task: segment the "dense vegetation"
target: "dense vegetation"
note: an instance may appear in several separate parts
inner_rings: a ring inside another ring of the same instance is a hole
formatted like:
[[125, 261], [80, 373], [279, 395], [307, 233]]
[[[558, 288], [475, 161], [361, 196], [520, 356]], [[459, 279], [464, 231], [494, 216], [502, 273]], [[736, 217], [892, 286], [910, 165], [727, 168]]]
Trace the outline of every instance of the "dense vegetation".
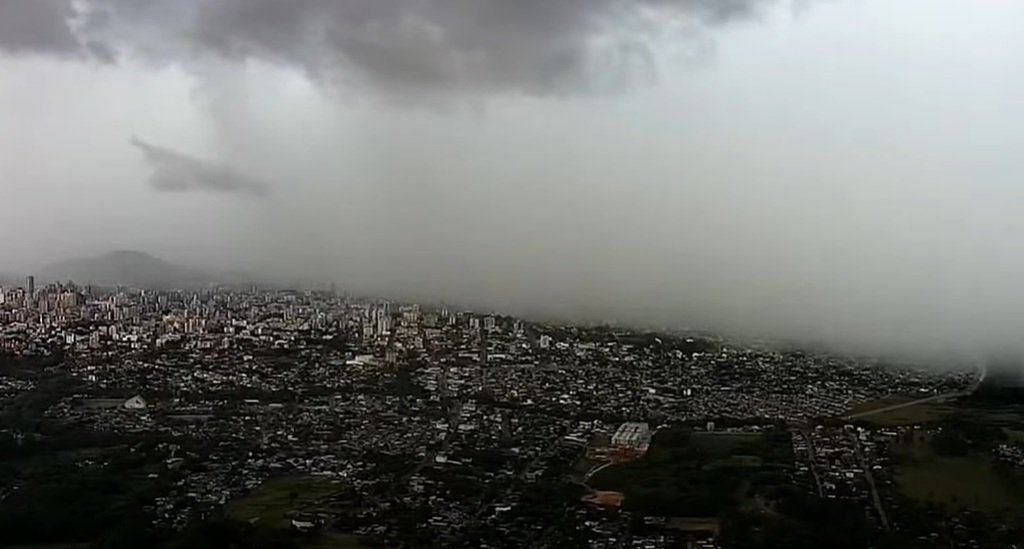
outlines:
[[621, 491], [627, 494], [625, 509], [646, 514], [668, 516], [717, 516], [735, 507], [748, 497], [750, 488], [755, 484], [765, 487], [786, 481], [784, 472], [792, 461], [788, 435], [781, 431], [771, 431], [763, 435], [693, 435], [689, 429], [681, 427], [659, 431], [655, 436], [647, 456], [639, 461], [610, 467], [598, 473], [591, 481], [595, 488]]
[[939, 455], [954, 456], [962, 456], [974, 451], [987, 452], [997, 445], [1008, 440], [1008, 436], [1004, 430], [990, 424], [979, 418], [962, 413], [953, 415], [938, 426], [942, 429], [931, 438], [931, 446]]
[[790, 435], [784, 429], [773, 428], [760, 435], [692, 433], [687, 427], [677, 427], [657, 432], [647, 456], [640, 461], [604, 469], [591, 480], [595, 488], [621, 491], [626, 494], [624, 509], [643, 515], [679, 517], [714, 517], [721, 521], [721, 541], [724, 547], [749, 549], [768, 548], [863, 548], [870, 543], [872, 528], [861, 505], [821, 499], [802, 487], [793, 486], [789, 473], [793, 462]]

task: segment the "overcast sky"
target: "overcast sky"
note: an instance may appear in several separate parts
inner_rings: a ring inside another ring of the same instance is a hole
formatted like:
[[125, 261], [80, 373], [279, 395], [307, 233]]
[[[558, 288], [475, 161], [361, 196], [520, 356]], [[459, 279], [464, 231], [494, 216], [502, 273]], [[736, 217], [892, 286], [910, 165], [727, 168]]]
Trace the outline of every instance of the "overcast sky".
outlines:
[[139, 249], [193, 265], [244, 270], [281, 279], [335, 280], [354, 289], [461, 301], [513, 310], [928, 348], [1024, 340], [1024, 81], [1024, 4], [1018, 0], [779, 0], [420, 0], [87, 0], [68, 13], [69, 0], [0, 0], [0, 267], [21, 272], [52, 260], [116, 249]]

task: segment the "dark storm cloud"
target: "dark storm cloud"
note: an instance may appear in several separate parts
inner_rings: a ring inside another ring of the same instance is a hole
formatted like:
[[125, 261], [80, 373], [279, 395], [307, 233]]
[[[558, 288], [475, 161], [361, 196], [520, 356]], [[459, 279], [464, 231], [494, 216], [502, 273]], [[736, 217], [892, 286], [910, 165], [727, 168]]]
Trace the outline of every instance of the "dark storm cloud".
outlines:
[[261, 182], [238, 173], [226, 167], [191, 157], [163, 147], [152, 145], [135, 138], [132, 142], [143, 154], [153, 171], [149, 181], [154, 190], [165, 192], [208, 192], [259, 195], [268, 194], [268, 187]]
[[19, 53], [77, 54], [81, 46], [70, 27], [70, 20], [74, 13], [68, 0], [0, 0], [0, 48]]
[[[113, 48], [180, 59], [209, 54], [235, 59], [258, 58], [300, 67], [317, 76], [367, 86], [392, 94], [453, 93], [487, 94], [512, 91], [533, 94], [562, 94], [600, 91], [640, 75], [651, 75], [653, 68], [646, 39], [663, 24], [683, 22], [692, 30], [756, 17], [768, 0], [82, 0], [81, 27], [94, 41], [101, 36]], [[30, 25], [0, 26], [0, 45], [56, 53], [72, 50], [77, 41], [67, 24], [70, 0], [0, 0], [14, 19], [31, 18]]]

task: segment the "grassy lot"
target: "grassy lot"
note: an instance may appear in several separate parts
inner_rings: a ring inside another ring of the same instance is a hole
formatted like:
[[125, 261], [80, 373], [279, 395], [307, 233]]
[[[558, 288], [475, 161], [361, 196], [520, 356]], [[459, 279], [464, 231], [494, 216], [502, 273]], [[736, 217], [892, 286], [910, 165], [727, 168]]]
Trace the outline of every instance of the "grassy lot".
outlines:
[[625, 494], [624, 504], [627, 509], [654, 516], [716, 517], [727, 511], [740, 508], [750, 496], [748, 479], [775, 475], [784, 478], [779, 472], [792, 462], [792, 450], [787, 433], [760, 434], [691, 432], [684, 428], [661, 430], [655, 435], [646, 456], [638, 461], [606, 467], [592, 476], [589, 483], [596, 489], [621, 492]]
[[991, 459], [981, 454], [962, 457], [936, 457], [916, 463], [908, 467], [901, 467], [897, 476], [897, 482], [904, 493], [913, 498], [952, 506], [981, 511], [1022, 510], [1022, 503], [1001, 480], [993, 469]]
[[[290, 521], [286, 516], [290, 511], [329, 512], [333, 510], [330, 505], [322, 500], [339, 492], [339, 486], [324, 478], [304, 476], [271, 478], [248, 495], [228, 503], [225, 510], [231, 518], [246, 521], [258, 519], [256, 523], [260, 528], [290, 528]], [[330, 531], [322, 531], [308, 547], [312, 549], [357, 549], [363, 547], [360, 543], [358, 537]]]
[[760, 468], [763, 464], [763, 460], [756, 456], [735, 455], [730, 457], [717, 460], [703, 465], [702, 469], [706, 471], [724, 468], [729, 469]]
[[591, 447], [608, 447], [611, 443], [611, 435], [607, 433], [598, 433], [589, 441], [588, 446]]
[[668, 520], [668, 527], [674, 529], [686, 532], [709, 532], [717, 536], [720, 530], [720, 521], [716, 518], [682, 517], [675, 517]]
[[92, 545], [88, 543], [70, 543], [68, 544], [47, 544], [25, 545], [20, 545], [10, 546], [6, 549], [87, 549]]
[[315, 477], [280, 477], [269, 480], [248, 495], [228, 503], [226, 510], [228, 515], [233, 518], [246, 521], [257, 519], [261, 525], [273, 527], [286, 527], [290, 524], [285, 515], [290, 511], [315, 507], [319, 500], [337, 491], [336, 486], [326, 479]]
[[980, 406], [969, 408], [972, 413], [983, 416], [986, 422], [997, 424], [1007, 427], [1024, 429], [1024, 405], [1018, 404], [988, 405], [984, 404]]
[[1017, 443], [1024, 443], [1024, 431], [1013, 429], [1004, 428], [1004, 432], [1008, 435], [1009, 441]]
[[742, 445], [757, 441], [763, 436], [759, 433], [706, 432], [694, 432], [692, 435], [692, 443], [702, 450], [715, 454], [728, 454]]
[[364, 546], [360, 544], [358, 537], [332, 532], [323, 532], [314, 543], [309, 546], [309, 549], [360, 549]]
[[896, 426], [922, 424], [938, 421], [947, 417], [955, 411], [954, 407], [945, 403], [933, 402], [927, 402], [920, 404], [878, 413], [865, 416], [859, 419], [881, 426]]
[[574, 474], [580, 478], [583, 478], [591, 469], [607, 462], [604, 460], [593, 459], [583, 456], [574, 464], [573, 470]]
[[890, 395], [881, 398], [860, 402], [853, 404], [848, 412], [851, 415], [869, 412], [871, 411], [912, 401], [914, 399], [904, 396]]
[[1016, 512], [1024, 511], [1024, 501], [1014, 494], [994, 469], [991, 457], [983, 454], [973, 454], [955, 457], [937, 455], [932, 448], [928, 437], [914, 437], [913, 441], [894, 448], [894, 455], [898, 462], [896, 480], [902, 493], [912, 498], [960, 508], [989, 512], [1005, 510]]

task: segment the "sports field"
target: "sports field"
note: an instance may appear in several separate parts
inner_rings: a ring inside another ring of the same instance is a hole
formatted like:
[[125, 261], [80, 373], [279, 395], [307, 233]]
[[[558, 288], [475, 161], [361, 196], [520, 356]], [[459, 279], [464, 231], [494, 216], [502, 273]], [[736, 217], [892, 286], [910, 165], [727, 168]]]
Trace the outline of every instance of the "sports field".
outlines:
[[707, 533], [717, 537], [720, 530], [720, 520], [716, 518], [686, 517], [675, 517], [668, 520], [668, 527], [674, 529], [687, 532], [696, 532]]
[[979, 455], [961, 457], [934, 457], [899, 469], [897, 481], [902, 491], [907, 495], [916, 499], [962, 508], [990, 512], [1006, 511], [1010, 512], [1024, 510], [1021, 502], [1000, 479], [993, 469], [990, 457]]
[[270, 479], [248, 495], [228, 503], [226, 513], [233, 518], [245, 521], [257, 520], [259, 524], [274, 527], [287, 527], [289, 522], [285, 515], [290, 511], [303, 510], [316, 506], [319, 500], [337, 491], [337, 487], [328, 479], [300, 476], [298, 477], [281, 477]]
[[915, 436], [912, 441], [894, 448], [894, 456], [898, 462], [895, 479], [901, 491], [911, 498], [959, 508], [990, 512], [1019, 512], [1024, 510], [1024, 502], [1007, 485], [995, 470], [990, 456], [976, 453], [963, 456], [944, 456], [936, 454], [931, 445], [929, 436]]
[[[304, 476], [272, 478], [249, 494], [228, 503], [225, 510], [230, 517], [245, 521], [254, 521], [259, 528], [290, 528], [291, 524], [287, 516], [292, 511], [319, 512], [331, 513], [334, 509], [328, 499], [339, 492], [339, 486], [327, 478]], [[322, 531], [306, 546], [312, 549], [358, 549], [362, 547], [357, 537], [330, 531]]]
[[849, 415], [861, 414], [884, 408], [909, 402], [912, 400], [910, 397], [891, 395], [875, 399], [857, 402], [853, 404], [848, 412]]
[[718, 432], [694, 432], [692, 435], [692, 441], [695, 446], [712, 453], [729, 453], [735, 449], [745, 444], [755, 442], [761, 439], [762, 434], [754, 432], [750, 433], [740, 432], [716, 431]]
[[955, 408], [947, 404], [939, 402], [927, 402], [895, 409], [864, 416], [859, 419], [881, 426], [897, 426], [926, 424], [944, 419], [954, 412]]

